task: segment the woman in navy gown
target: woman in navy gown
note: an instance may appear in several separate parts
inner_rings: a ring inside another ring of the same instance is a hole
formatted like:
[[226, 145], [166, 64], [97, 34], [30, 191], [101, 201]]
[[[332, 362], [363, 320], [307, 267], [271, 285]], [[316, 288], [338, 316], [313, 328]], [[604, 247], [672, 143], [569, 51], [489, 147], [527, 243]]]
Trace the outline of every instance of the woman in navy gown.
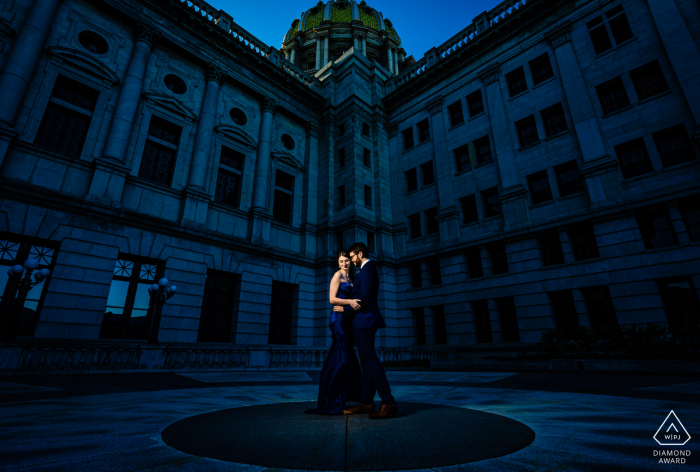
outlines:
[[[328, 415], [344, 414], [346, 400], [360, 402], [361, 386], [361, 372], [359, 363], [353, 347], [352, 334], [352, 320], [347, 318], [344, 314], [331, 311], [329, 324], [332, 335], [332, 344], [322, 369], [320, 377], [317, 409], [307, 409], [304, 413]], [[338, 261], [340, 270], [335, 273], [330, 285], [330, 301], [334, 306], [349, 305], [355, 310], [359, 309], [359, 300], [346, 299], [352, 291], [352, 281], [350, 277], [351, 263], [348, 252], [341, 252]]]

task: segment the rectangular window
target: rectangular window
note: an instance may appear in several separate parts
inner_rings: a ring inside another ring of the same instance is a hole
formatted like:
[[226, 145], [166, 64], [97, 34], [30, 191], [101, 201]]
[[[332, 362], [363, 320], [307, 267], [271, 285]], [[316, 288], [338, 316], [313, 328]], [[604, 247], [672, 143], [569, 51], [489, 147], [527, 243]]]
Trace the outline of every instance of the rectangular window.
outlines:
[[[15, 296], [16, 285], [9, 283], [9, 276], [7, 272], [11, 267], [28, 259], [36, 259], [39, 263], [38, 270], [48, 268], [53, 274], [58, 246], [56, 242], [16, 236], [5, 233], [0, 233], [0, 314], [8, 313]], [[50, 280], [50, 278], [27, 292], [26, 298], [21, 310], [16, 331], [16, 336], [33, 336]]]
[[624, 178], [631, 178], [648, 173], [652, 172], [653, 168], [649, 159], [645, 145], [641, 138], [616, 146], [615, 149], [621, 168]]
[[502, 215], [502, 209], [498, 193], [498, 189], [495, 187], [481, 192], [482, 198], [484, 205], [484, 217], [487, 218]]
[[565, 262], [560, 237], [557, 232], [552, 232], [539, 235], [538, 238], [544, 266], [548, 266], [562, 264]]
[[467, 100], [469, 111], [470, 117], [476, 116], [484, 112], [484, 107], [482, 95], [480, 90], [478, 90], [467, 96]]
[[473, 142], [475, 148], [476, 158], [479, 165], [492, 161], [492, 154], [488, 135], [478, 139]]
[[474, 248], [467, 250], [466, 255], [469, 273], [469, 278], [476, 278], [483, 277], [483, 269], [481, 255], [481, 250], [478, 248]]
[[409, 269], [413, 288], [418, 288], [422, 286], [422, 276], [421, 265], [419, 261], [414, 261], [409, 264]]
[[445, 315], [443, 306], [432, 306], [430, 308], [433, 318], [434, 325], [435, 329], [435, 344], [447, 344], [447, 337]]
[[120, 254], [115, 266], [99, 337], [104, 338], [129, 339], [148, 339], [152, 314], [150, 308], [150, 296], [147, 289], [163, 276], [164, 266], [161, 261], [134, 257], [129, 255]]
[[619, 5], [606, 12], [606, 17], [615, 42], [618, 45], [632, 38], [633, 36], [632, 32], [625, 14], [621, 5]]
[[370, 186], [365, 185], [364, 188], [364, 198], [365, 206], [368, 208], [372, 208], [372, 190]]
[[411, 127], [401, 132], [403, 133], [402, 134], [404, 142], [404, 150], [408, 150], [414, 147], [414, 143], [413, 128]]
[[417, 124], [419, 136], [420, 144], [430, 139], [430, 132], [429, 121], [427, 118]]
[[567, 232], [569, 236], [576, 261], [591, 259], [600, 257], [599, 250], [592, 225], [590, 224], [585, 224], [572, 227]]
[[219, 171], [217, 177], [214, 201], [233, 207], [238, 207], [240, 199], [240, 185], [245, 159], [244, 155], [226, 147], [221, 147]]
[[470, 195], [460, 199], [463, 215], [463, 219], [465, 224], [472, 223], [478, 221], [478, 216], [476, 198], [475, 194]]
[[415, 345], [426, 345], [426, 334], [425, 327], [424, 308], [415, 308], [411, 310], [413, 318], [415, 330]]
[[553, 77], [554, 76], [553, 71], [548, 53], [545, 53], [540, 56], [529, 62], [529, 64], [533, 80], [533, 84], [537, 85]]
[[700, 195], [696, 195], [679, 201], [678, 205], [691, 241], [695, 242], [700, 241]]
[[343, 185], [339, 187], [338, 186], [337, 191], [338, 204], [337, 208], [343, 208], [346, 204], [346, 197], [345, 186]]
[[527, 176], [527, 180], [529, 184], [532, 201], [533, 204], [537, 204], [548, 201], [553, 199], [547, 173], [546, 170]]
[[273, 219], [282, 223], [291, 224], [292, 216], [292, 203], [294, 184], [294, 177], [280, 170], [276, 170], [273, 211]]
[[527, 85], [523, 67], [522, 66], [505, 75], [511, 98], [527, 90]]
[[372, 165], [371, 155], [371, 151], [369, 149], [363, 148], [363, 162], [364, 166], [371, 169]]
[[476, 331], [478, 343], [493, 343], [492, 334], [487, 300], [471, 301], [475, 319]]
[[410, 239], [415, 239], [421, 237], [421, 229], [420, 212], [412, 215], [408, 216], [410, 231]]
[[452, 127], [456, 126], [460, 124], [464, 123], [464, 116], [463, 114], [461, 100], [459, 100], [448, 106], [448, 110]]
[[613, 327], [618, 326], [618, 324], [611, 295], [607, 286], [586, 287], [581, 290], [585, 299], [590, 322], [592, 327]]
[[345, 149], [338, 149], [337, 153], [338, 161], [338, 167], [344, 167], [346, 163], [345, 154]]
[[435, 207], [425, 211], [425, 215], [427, 224], [427, 230], [426, 234], [430, 235], [439, 233], [439, 223], [437, 219], [438, 209], [439, 208]]
[[138, 176], [146, 180], [163, 185], [169, 186], [172, 179], [172, 174], [177, 154], [182, 128], [166, 121], [156, 116], [152, 116], [150, 123], [141, 161]]
[[533, 115], [530, 116], [515, 123], [518, 132], [520, 147], [524, 147], [539, 141], [539, 137], [538, 134], [535, 120]]
[[643, 100], [668, 90], [668, 86], [666, 82], [658, 62], [656, 60], [630, 71], [630, 76], [639, 100]]
[[344, 124], [339, 124], [337, 130], [338, 128], [338, 136], [340, 137], [345, 135], [345, 124], [343, 123]]
[[503, 242], [496, 242], [489, 244], [488, 248], [491, 256], [492, 267], [493, 269], [493, 274], [498, 274], [505, 273], [509, 272], [509, 270], [505, 245]]
[[668, 321], [669, 328], [673, 332], [680, 333], [687, 332], [700, 324], [700, 303], [694, 286], [691, 277], [677, 277], [675, 278], [657, 280], [657, 284], [664, 306]]
[[435, 182], [435, 178], [433, 164], [432, 160], [425, 163], [420, 166], [422, 172], [423, 182], [423, 186], [429, 185]]
[[563, 164], [555, 166], [554, 170], [557, 180], [560, 196], [562, 197], [578, 193], [584, 191], [583, 181], [582, 180], [577, 166], [577, 162], [574, 160]]
[[655, 133], [652, 135], [664, 167], [669, 167], [691, 161], [697, 159], [693, 150], [684, 125], [681, 124]]
[[292, 345], [293, 318], [295, 309], [295, 295], [297, 291], [297, 285], [273, 281], [272, 286], [269, 327], [268, 340], [268, 344]]
[[35, 139], [34, 143], [39, 146], [64, 155], [77, 158], [81, 154], [99, 94], [97, 90], [69, 78], [59, 75], [57, 78]]
[[600, 54], [612, 48], [612, 44], [606, 26], [603, 22], [603, 17], [597, 17], [587, 23], [587, 28], [595, 50], [596, 54]]
[[636, 218], [646, 249], [652, 249], [670, 246], [677, 244], [676, 235], [669, 217], [667, 209], [663, 206], [651, 207], [638, 211]]
[[368, 252], [371, 254], [376, 254], [376, 236], [374, 232], [367, 231], [367, 240]]
[[557, 329], [562, 330], [572, 330], [578, 327], [579, 323], [572, 292], [571, 290], [564, 290], [562, 291], [550, 292], [548, 293], [553, 310]]
[[608, 114], [628, 106], [630, 102], [626, 93], [621, 77], [617, 77], [595, 87], [604, 113], [604, 114]]
[[204, 292], [200, 317], [197, 342], [219, 342], [224, 343], [235, 342], [235, 331], [237, 319], [236, 306], [236, 298], [237, 276], [233, 274], [225, 273], [212, 270], [208, 270], [206, 275]]
[[453, 151], [456, 162], [458, 172], [469, 171], [472, 169], [471, 165], [469, 151], [469, 146], [468, 144], [458, 148]]
[[418, 189], [418, 185], [417, 170], [416, 168], [412, 168], [404, 173], [406, 178], [407, 186], [407, 194]]
[[586, 23], [596, 54], [600, 54], [612, 48], [613, 44], [611, 37], [611, 33], [617, 46], [633, 37], [628, 21], [621, 5], [608, 10], [604, 16], [597, 17]]
[[429, 259], [428, 260], [428, 264], [430, 275], [431, 285], [438, 285], [442, 284], [441, 273], [441, 268], [440, 261], [439, 257], [434, 257]]
[[505, 342], [520, 342], [519, 329], [515, 305], [513, 297], [502, 297], [495, 300], [499, 310], [503, 340]]
[[547, 137], [556, 135], [565, 131], [568, 129], [562, 106], [560, 103], [559, 103], [541, 111], [541, 115], [545, 126], [546, 135]]
[[362, 135], [365, 137], [370, 137], [370, 125], [366, 123], [363, 123], [362, 126]]

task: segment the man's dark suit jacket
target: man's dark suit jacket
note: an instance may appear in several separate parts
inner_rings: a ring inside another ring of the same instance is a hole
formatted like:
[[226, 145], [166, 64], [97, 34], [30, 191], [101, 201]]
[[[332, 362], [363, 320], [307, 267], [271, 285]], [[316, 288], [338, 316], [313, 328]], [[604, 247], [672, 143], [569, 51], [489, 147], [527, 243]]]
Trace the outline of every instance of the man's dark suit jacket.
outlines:
[[377, 329], [384, 328], [386, 325], [381, 314], [378, 303], [379, 278], [377, 269], [370, 259], [359, 272], [355, 280], [350, 299], [359, 299], [361, 307], [359, 311], [355, 311], [348, 305], [344, 306], [345, 315], [354, 316], [353, 324], [352, 326], [354, 330], [363, 329]]

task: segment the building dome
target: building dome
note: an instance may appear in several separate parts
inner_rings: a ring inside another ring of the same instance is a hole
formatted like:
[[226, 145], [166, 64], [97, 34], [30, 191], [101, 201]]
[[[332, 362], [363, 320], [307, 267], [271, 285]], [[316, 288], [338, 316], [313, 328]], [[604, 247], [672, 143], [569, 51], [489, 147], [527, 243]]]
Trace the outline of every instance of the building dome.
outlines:
[[399, 65], [405, 56], [399, 36], [390, 20], [383, 17], [382, 13], [369, 6], [364, 0], [358, 2], [354, 0], [329, 0], [325, 3], [321, 0], [313, 7], [303, 12], [300, 17], [293, 21], [283, 40], [282, 50], [287, 60], [307, 71], [318, 70], [353, 46], [356, 52], [364, 54], [368, 59], [373, 60], [387, 68], [391, 74], [398, 74]]

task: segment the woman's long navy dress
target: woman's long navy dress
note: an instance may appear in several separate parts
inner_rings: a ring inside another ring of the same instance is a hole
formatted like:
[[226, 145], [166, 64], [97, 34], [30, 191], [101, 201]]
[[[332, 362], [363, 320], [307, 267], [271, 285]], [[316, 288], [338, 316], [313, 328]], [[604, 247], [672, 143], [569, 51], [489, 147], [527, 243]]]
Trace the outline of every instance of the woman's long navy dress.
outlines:
[[[354, 401], [360, 401], [361, 389], [361, 372], [359, 363], [352, 344], [352, 320], [348, 319], [345, 314], [332, 311], [329, 324], [332, 334], [332, 344], [322, 369], [319, 384], [319, 394], [317, 404], [317, 408], [306, 410], [305, 413], [322, 414], [329, 415], [342, 414], [347, 400]], [[351, 294], [352, 284], [341, 282], [337, 298], [345, 299]]]

